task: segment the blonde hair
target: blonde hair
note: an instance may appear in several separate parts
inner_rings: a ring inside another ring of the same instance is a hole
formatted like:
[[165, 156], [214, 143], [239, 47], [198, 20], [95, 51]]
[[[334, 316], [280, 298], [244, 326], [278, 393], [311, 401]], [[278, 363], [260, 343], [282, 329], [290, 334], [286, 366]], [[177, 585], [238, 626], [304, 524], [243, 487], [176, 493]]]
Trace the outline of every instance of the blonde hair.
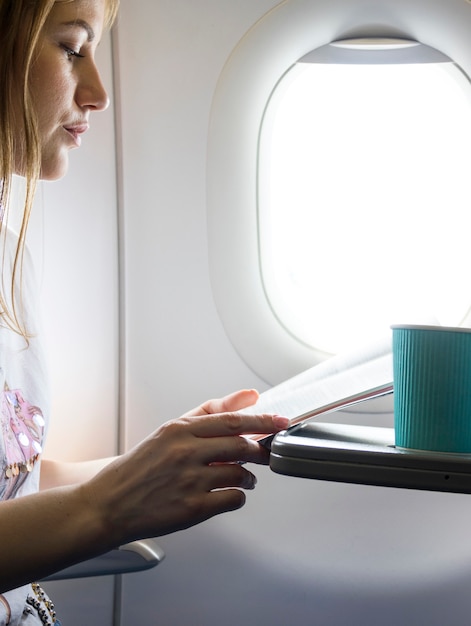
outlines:
[[[41, 148], [37, 122], [29, 87], [30, 70], [40, 35], [47, 19], [56, 2], [72, 2], [76, 0], [0, 0], [0, 95], [0, 178], [1, 188], [0, 235], [2, 250], [0, 254], [1, 270], [0, 295], [0, 322], [28, 339], [28, 333], [23, 316], [22, 287], [23, 261], [27, 228], [35, 192], [41, 169]], [[8, 212], [12, 179], [17, 161], [17, 154], [23, 155], [22, 170], [26, 182], [23, 212], [9, 282], [5, 286], [5, 253]], [[115, 19], [120, 0], [106, 0], [105, 26], [110, 27]]]

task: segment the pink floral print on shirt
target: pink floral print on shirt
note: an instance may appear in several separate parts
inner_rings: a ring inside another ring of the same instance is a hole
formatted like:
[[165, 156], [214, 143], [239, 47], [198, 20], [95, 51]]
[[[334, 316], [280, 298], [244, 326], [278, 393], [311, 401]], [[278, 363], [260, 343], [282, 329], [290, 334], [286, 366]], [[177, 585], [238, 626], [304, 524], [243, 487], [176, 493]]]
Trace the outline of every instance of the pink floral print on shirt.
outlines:
[[19, 489], [33, 468], [41, 453], [45, 422], [41, 410], [24, 399], [20, 390], [10, 390], [6, 384], [4, 390], [0, 395], [0, 420], [5, 452], [3, 470], [0, 476], [0, 499], [4, 500], [15, 497]]

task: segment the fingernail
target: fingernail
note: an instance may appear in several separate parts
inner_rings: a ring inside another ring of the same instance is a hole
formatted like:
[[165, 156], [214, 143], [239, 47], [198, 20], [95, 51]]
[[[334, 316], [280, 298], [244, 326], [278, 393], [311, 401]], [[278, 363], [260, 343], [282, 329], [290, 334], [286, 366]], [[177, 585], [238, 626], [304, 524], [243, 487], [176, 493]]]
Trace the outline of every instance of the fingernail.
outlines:
[[289, 425], [290, 420], [288, 418], [277, 415], [273, 416], [273, 422], [275, 427], [280, 430], [286, 429]]

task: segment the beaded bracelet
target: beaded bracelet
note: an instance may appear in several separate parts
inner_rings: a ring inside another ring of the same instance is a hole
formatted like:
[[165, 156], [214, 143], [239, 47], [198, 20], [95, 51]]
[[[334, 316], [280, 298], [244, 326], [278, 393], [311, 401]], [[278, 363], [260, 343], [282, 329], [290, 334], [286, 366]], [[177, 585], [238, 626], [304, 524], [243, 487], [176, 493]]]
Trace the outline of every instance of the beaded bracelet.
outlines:
[[35, 597], [28, 595], [26, 602], [36, 610], [44, 626], [53, 626], [51, 625], [61, 626], [57, 619], [54, 605], [46, 595], [42, 588], [36, 583], [31, 584]]

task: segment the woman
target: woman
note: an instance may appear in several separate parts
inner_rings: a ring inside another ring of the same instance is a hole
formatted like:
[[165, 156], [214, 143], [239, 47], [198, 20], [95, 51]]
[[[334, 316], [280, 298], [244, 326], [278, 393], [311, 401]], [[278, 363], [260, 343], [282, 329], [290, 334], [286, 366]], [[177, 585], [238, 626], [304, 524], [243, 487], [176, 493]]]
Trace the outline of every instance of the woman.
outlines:
[[[252, 489], [256, 482], [253, 474], [236, 461], [267, 463], [267, 452], [255, 442], [240, 436], [245, 433], [273, 433], [286, 427], [287, 419], [267, 415], [241, 416], [234, 412], [253, 404], [258, 397], [254, 390], [243, 390], [219, 400], [211, 400], [180, 418], [166, 423], [134, 449], [119, 458], [74, 464], [56, 463], [42, 459], [42, 449], [47, 428], [48, 406], [45, 377], [35, 320], [34, 285], [29, 260], [24, 252], [27, 223], [37, 179], [55, 180], [67, 172], [69, 150], [80, 146], [82, 134], [87, 131], [91, 112], [104, 110], [109, 102], [95, 63], [95, 52], [103, 31], [114, 19], [118, 0], [0, 0], [0, 77], [2, 92], [0, 103], [0, 178], [2, 182], [1, 236], [0, 345], [0, 405], [1, 436], [0, 519], [0, 624], [24, 624], [54, 623], [55, 617], [48, 601], [37, 586], [30, 583], [74, 563], [96, 556], [130, 540], [166, 534], [195, 524], [217, 514], [242, 507], [245, 497], [241, 489]], [[8, 229], [10, 184], [12, 173], [25, 177], [27, 183], [22, 226], [16, 239]]]

